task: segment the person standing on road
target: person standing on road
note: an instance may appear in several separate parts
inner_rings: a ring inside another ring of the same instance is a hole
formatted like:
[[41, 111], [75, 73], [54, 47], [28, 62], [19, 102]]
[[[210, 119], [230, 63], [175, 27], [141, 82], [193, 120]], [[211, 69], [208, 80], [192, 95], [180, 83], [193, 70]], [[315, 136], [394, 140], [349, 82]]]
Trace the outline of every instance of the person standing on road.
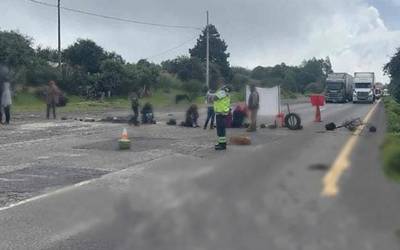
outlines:
[[[10, 87], [10, 83], [9, 81], [5, 81], [2, 85], [1, 103], [1, 107], [4, 111], [6, 120], [5, 119], [5, 124], [9, 124], [10, 122], [11, 117], [10, 112], [12, 101], [11, 91]], [[1, 119], [2, 121], [2, 118]]]
[[204, 126], [204, 130], [207, 129], [207, 126], [210, 121], [210, 129], [213, 129], [214, 127], [215, 112], [214, 109], [214, 91], [210, 90], [207, 93], [206, 97], [207, 111], [207, 117]]
[[250, 112], [250, 116], [251, 122], [249, 129], [246, 131], [251, 132], [255, 132], [257, 129], [257, 115], [259, 107], [259, 93], [258, 93], [254, 84], [251, 84], [250, 87], [250, 94], [248, 102], [248, 108]]
[[134, 115], [130, 121], [130, 123], [136, 126], [140, 125], [139, 124], [138, 117], [139, 119], [139, 106], [140, 106], [139, 102], [139, 98], [137, 93], [136, 92], [132, 92], [129, 97], [131, 102], [131, 107], [134, 114]]
[[2, 101], [3, 85], [4, 82], [3, 79], [0, 79], [0, 124], [2, 124], [3, 116], [3, 112], [1, 103]]
[[227, 141], [226, 134], [226, 116], [228, 115], [230, 108], [230, 97], [229, 93], [231, 89], [230, 88], [229, 86], [223, 85], [224, 81], [223, 80], [219, 80], [218, 86], [222, 86], [215, 94], [214, 97], [214, 109], [216, 114], [216, 118], [217, 132], [218, 142], [215, 146], [215, 150], [226, 150]]
[[46, 100], [47, 106], [46, 118], [49, 119], [50, 119], [50, 110], [51, 108], [53, 112], [53, 118], [56, 119], [56, 106], [58, 103], [61, 92], [54, 81], [50, 81], [48, 85], [47, 92]]

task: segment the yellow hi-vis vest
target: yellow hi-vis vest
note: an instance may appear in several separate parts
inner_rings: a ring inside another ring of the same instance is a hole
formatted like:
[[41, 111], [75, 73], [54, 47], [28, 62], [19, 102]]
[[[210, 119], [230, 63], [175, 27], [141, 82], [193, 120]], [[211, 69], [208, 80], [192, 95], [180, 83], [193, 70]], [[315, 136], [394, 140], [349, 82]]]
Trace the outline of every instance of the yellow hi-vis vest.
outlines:
[[229, 113], [230, 107], [230, 97], [228, 93], [224, 90], [221, 89], [217, 91], [215, 95], [217, 98], [218, 99], [214, 100], [214, 110], [216, 112], [214, 113], [227, 115]]

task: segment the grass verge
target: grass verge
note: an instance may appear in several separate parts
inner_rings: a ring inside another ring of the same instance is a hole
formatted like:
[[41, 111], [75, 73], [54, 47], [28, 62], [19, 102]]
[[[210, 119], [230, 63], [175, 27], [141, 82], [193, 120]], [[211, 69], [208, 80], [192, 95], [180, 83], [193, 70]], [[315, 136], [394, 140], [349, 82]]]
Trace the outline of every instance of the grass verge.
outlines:
[[384, 173], [391, 179], [400, 182], [400, 104], [396, 102], [393, 98], [388, 97], [384, 99], [384, 103], [388, 121], [388, 130], [386, 136], [385, 141], [382, 147], [383, 155]]
[[[114, 109], [130, 109], [130, 103], [127, 97], [117, 97], [107, 98], [103, 101], [89, 100], [75, 96], [68, 96], [69, 102], [67, 106], [59, 108], [59, 112], [78, 112], [100, 111]], [[37, 112], [44, 111], [46, 107], [45, 102], [32, 93], [24, 92], [18, 92], [13, 100], [13, 112], [19, 113], [22, 112]], [[147, 97], [140, 100], [141, 105], [143, 105], [147, 102], [150, 102], [155, 108], [168, 107], [185, 107], [191, 104], [187, 101], [183, 101], [178, 104], [175, 104], [175, 97], [179, 94], [184, 94], [184, 91], [174, 90], [167, 91], [160, 90], [153, 92], [152, 97]], [[232, 97], [234, 102], [240, 101], [244, 99], [244, 94], [233, 92]], [[200, 105], [204, 104], [204, 96], [200, 96], [191, 102]]]

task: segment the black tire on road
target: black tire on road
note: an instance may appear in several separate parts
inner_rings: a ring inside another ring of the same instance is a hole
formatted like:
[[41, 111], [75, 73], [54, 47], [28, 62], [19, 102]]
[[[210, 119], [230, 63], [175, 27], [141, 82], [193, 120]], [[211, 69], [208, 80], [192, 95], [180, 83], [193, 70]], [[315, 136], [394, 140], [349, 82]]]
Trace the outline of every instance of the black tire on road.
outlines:
[[285, 123], [286, 127], [290, 129], [291, 130], [298, 130], [302, 128], [301, 125], [301, 119], [299, 115], [295, 113], [291, 113], [285, 116]]

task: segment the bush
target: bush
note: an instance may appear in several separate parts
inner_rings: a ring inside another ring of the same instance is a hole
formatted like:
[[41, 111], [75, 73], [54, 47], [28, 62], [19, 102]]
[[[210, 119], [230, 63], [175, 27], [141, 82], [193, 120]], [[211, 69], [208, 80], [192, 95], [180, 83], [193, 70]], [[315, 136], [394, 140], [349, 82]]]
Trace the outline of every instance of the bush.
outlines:
[[397, 181], [400, 181], [400, 136], [395, 134], [389, 134], [386, 138], [383, 150], [384, 170], [386, 175], [390, 178]]
[[184, 82], [183, 87], [184, 91], [187, 92], [191, 102], [193, 100], [200, 95], [204, 85], [203, 83], [197, 80], [191, 80], [187, 82]]
[[387, 117], [388, 123], [388, 132], [395, 133], [400, 133], [400, 104], [396, 102], [391, 98], [385, 98], [384, 102], [385, 104]]
[[393, 180], [400, 181], [400, 104], [396, 102], [391, 98], [385, 98], [384, 102], [387, 116], [388, 124], [388, 133], [386, 137], [382, 148], [383, 150], [383, 157], [384, 171], [387, 176]]

